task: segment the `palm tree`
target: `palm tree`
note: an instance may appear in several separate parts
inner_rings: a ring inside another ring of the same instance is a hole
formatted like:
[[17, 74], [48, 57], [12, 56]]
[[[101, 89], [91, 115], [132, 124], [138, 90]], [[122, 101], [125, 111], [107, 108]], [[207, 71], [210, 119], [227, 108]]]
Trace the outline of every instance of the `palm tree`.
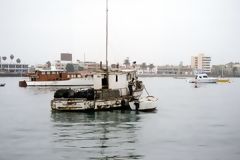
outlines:
[[123, 65], [124, 63], [126, 66], [126, 68], [130, 65], [130, 61], [128, 56], [124, 61]]
[[155, 66], [153, 64], [149, 64], [148, 66], [151, 73], [152, 73], [152, 70]]
[[7, 58], [8, 57], [4, 56], [1, 58], [5, 61]]
[[11, 63], [14, 58], [14, 55], [12, 54], [10, 55]]
[[48, 68], [51, 68], [51, 62], [49, 61], [47, 61], [46, 64]]
[[17, 57], [16, 61], [19, 65], [21, 62], [22, 61], [18, 58]]
[[74, 72], [74, 68], [73, 64], [69, 63], [66, 65], [66, 68], [67, 72]]
[[147, 68], [147, 65], [144, 61], [140, 66], [140, 67], [144, 72]]

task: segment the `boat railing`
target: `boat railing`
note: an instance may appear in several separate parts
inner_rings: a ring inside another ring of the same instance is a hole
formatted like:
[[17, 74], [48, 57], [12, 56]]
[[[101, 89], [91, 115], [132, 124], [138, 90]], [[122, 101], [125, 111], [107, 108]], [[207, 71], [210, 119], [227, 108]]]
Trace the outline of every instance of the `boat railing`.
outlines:
[[85, 101], [88, 99], [86, 98], [54, 98], [54, 101]]

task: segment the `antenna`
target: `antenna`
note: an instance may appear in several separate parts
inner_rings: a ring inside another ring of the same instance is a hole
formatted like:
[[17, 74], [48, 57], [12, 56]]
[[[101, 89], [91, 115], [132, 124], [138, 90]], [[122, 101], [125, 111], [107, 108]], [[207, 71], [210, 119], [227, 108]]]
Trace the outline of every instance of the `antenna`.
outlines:
[[109, 87], [109, 80], [108, 65], [108, 0], [106, 0], [106, 72], [107, 86], [107, 90]]
[[106, 0], [106, 69], [108, 73], [108, 0]]

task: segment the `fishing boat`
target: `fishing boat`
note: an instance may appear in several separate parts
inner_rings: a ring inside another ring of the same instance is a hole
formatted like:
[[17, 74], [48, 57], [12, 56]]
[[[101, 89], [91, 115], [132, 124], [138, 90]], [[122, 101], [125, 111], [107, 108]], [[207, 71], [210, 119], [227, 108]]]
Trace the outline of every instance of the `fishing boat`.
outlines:
[[129, 102], [138, 99], [142, 94], [144, 87], [142, 81], [137, 80], [136, 71], [134, 70], [120, 70], [118, 71], [111, 71], [107, 72], [101, 71], [95, 73], [93, 78], [94, 84], [93, 88], [83, 89], [73, 90], [75, 89], [61, 89], [57, 90], [54, 94], [54, 98], [51, 102], [51, 106], [52, 110], [65, 111], [95, 111], [104, 110], [125, 109], [129, 109]]
[[19, 81], [19, 85], [20, 87], [35, 86], [93, 86], [93, 75], [83, 75], [80, 73], [72, 73], [62, 70], [38, 70], [28, 76], [29, 78], [29, 80], [27, 80]]
[[205, 73], [201, 74], [197, 74], [194, 79], [189, 79], [188, 82], [191, 83], [215, 83], [219, 80], [216, 78], [215, 78], [207, 77], [209, 76]]
[[[113, 70], [108, 68], [108, 6], [108, 0], [106, 0], [106, 68], [102, 68], [100, 65], [100, 70], [93, 74], [93, 87], [88, 89], [82, 89], [74, 90], [70, 88], [68, 89], [60, 89], [55, 92], [53, 100], [51, 100], [51, 109], [54, 111], [98, 111], [120, 109], [124, 110], [127, 109], [131, 109], [130, 104], [133, 103], [137, 104], [136, 101], [139, 101], [139, 103], [141, 110], [151, 110], [156, 108], [155, 104], [156, 100], [150, 99], [153, 102], [148, 105], [149, 99], [139, 99], [145, 87], [141, 80], [140, 82], [136, 74], [136, 68], [124, 70], [117, 69]], [[138, 110], [138, 107], [134, 109], [134, 110]]]

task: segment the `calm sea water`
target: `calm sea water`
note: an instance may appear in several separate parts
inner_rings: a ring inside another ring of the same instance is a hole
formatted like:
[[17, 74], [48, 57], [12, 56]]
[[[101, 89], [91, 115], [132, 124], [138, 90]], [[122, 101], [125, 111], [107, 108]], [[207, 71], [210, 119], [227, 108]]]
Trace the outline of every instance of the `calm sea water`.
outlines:
[[133, 111], [127, 111], [123, 112], [119, 111], [87, 113], [57, 113], [51, 112], [50, 105], [50, 100], [53, 98], [54, 88], [22, 88], [18, 87], [18, 82], [21, 78], [0, 78], [0, 83], [3, 82], [7, 83], [5, 87], [0, 87], [0, 160], [54, 160], [99, 159], [113, 159], [120, 160], [124, 159], [171, 160], [240, 160], [240, 79], [232, 79], [232, 83], [226, 84], [210, 84], [200, 85], [199, 88], [194, 88], [192, 84], [187, 83], [185, 79], [161, 78], [141, 78], [146, 86], [149, 93], [159, 98], [159, 105], [158, 110], [154, 113], [137, 113]]

